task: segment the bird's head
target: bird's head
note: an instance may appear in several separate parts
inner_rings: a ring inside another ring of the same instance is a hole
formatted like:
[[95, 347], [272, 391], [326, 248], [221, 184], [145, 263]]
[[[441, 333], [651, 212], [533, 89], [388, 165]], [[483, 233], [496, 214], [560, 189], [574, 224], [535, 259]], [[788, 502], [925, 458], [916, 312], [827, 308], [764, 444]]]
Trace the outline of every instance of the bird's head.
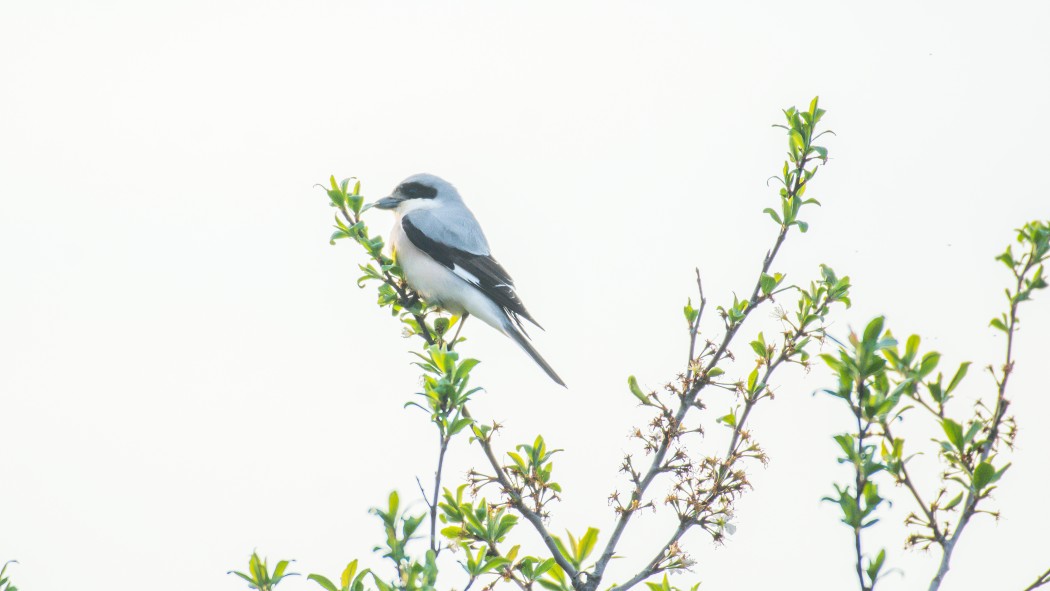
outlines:
[[390, 195], [375, 202], [373, 206], [378, 209], [395, 210], [399, 215], [417, 209], [441, 207], [453, 203], [462, 203], [462, 199], [452, 184], [432, 174], [422, 173], [408, 177], [398, 185]]

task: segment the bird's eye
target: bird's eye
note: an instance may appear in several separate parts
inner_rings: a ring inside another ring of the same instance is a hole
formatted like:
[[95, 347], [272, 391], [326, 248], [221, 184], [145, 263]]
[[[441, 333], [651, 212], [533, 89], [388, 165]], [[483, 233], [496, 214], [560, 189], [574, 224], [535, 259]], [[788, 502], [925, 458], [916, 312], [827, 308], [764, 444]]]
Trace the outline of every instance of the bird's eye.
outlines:
[[436, 197], [437, 193], [437, 189], [433, 187], [417, 182], [403, 183], [398, 190], [406, 199], [432, 199]]

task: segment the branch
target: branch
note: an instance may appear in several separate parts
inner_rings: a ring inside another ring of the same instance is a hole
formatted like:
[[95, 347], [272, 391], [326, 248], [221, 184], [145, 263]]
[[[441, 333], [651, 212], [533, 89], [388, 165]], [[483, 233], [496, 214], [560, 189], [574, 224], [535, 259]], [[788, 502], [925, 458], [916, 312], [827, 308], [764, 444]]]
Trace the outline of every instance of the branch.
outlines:
[[[867, 435], [867, 429], [871, 426], [863, 421], [864, 388], [863, 383], [858, 383], [858, 403], [854, 408], [858, 431], [857, 444], [857, 452], [858, 462], [855, 466], [856, 475], [855, 482], [855, 497], [856, 515], [863, 516], [863, 510], [861, 502], [863, 497], [863, 491], [867, 483], [867, 478], [864, 472], [864, 441]], [[856, 561], [856, 571], [861, 591], [871, 591], [875, 585], [873, 580], [871, 588], [865, 584], [864, 575], [862, 545], [862, 537], [863, 517], [859, 517], [854, 526]]]
[[[379, 264], [383, 277], [383, 282], [390, 286], [396, 292], [400, 305], [406, 310], [420, 300], [417, 294], [411, 292], [403, 287], [387, 270], [383, 270], [384, 265], [381, 258], [373, 257], [374, 261]], [[425, 315], [412, 313], [421, 331], [421, 335], [429, 346], [437, 344], [426, 324]], [[352, 214], [347, 208], [345, 203], [340, 203], [336, 204], [346, 221], [351, 227], [361, 222], [360, 215], [356, 213]]]
[[[438, 500], [441, 490], [440, 488], [442, 475], [444, 459], [451, 437], [441, 432], [439, 426], [439, 454], [435, 477], [433, 497], [433, 503], [428, 502], [430, 510], [430, 548], [436, 555], [440, 553], [440, 550], [437, 546], [437, 539], [436, 535]], [[426, 502], [426, 496], [424, 493], [424, 499]]]
[[691, 377], [694, 373], [693, 366], [695, 355], [695, 346], [697, 338], [699, 334], [699, 326], [706, 306], [707, 300], [703, 291], [701, 276], [698, 268], [695, 268], [696, 280], [700, 298], [700, 306], [697, 312], [696, 318], [690, 328], [690, 334], [689, 357], [687, 365], [687, 375]]
[[[540, 535], [542, 540], [556, 562], [575, 584], [579, 573], [562, 553], [544, 524], [541, 516], [526, 505], [521, 496], [513, 487], [503, 467], [496, 457], [490, 442], [487, 438], [476, 435], [475, 437], [483, 449], [488, 460], [496, 475], [497, 480], [508, 496], [511, 504], [517, 511], [523, 515]], [[465, 418], [472, 418], [465, 405], [462, 412]]]
[[[913, 497], [927, 518], [929, 526], [933, 533], [935, 541], [943, 545], [944, 541], [944, 534], [940, 530], [934, 515], [922, 498], [907, 470], [906, 464], [902, 459], [900, 472], [903, 477], [900, 481], [911, 493]], [[885, 438], [892, 443], [894, 439], [890, 430], [888, 422], [883, 419], [882, 427]]]
[[[614, 554], [617, 545], [633, 514], [641, 505], [645, 492], [659, 473], [673, 437], [664, 437], [655, 453], [651, 464], [644, 477], [636, 485], [626, 509], [622, 511], [613, 531], [595, 567], [593, 579], [595, 589]], [[730, 324], [720, 344], [703, 370], [704, 376], [721, 361], [737, 332], [761, 300], [761, 277], [768, 272], [785, 239], [790, 227], [782, 223], [773, 247], [767, 253], [742, 318], [737, 322]], [[672, 424], [675, 429], [682, 424], [687, 413], [694, 403], [698, 394], [708, 382], [705, 378], [694, 380], [691, 387], [682, 397], [681, 403], [674, 415]], [[789, 194], [791, 198], [798, 199], [798, 193], [804, 182], [803, 177], [807, 159], [804, 155], [795, 166], [795, 185]], [[730, 449], [734, 448], [739, 438], [739, 432], [750, 410], [750, 406], [746, 406], [745, 412], [734, 433]], [[690, 350], [691, 366], [699, 319], [699, 313], [691, 333]], [[699, 273], [697, 270], [697, 281], [701, 294], [701, 313], [706, 300], [703, 295]]]
[[[1005, 398], [1005, 391], [1008, 379], [1014, 367], [1012, 353], [1014, 336], [1017, 329], [1017, 309], [1019, 302], [1016, 297], [1011, 297], [1007, 335], [1007, 341], [1002, 379], [998, 383], [995, 408], [988, 439], [981, 446], [980, 463], [987, 460], [999, 438], [999, 430], [1009, 403]], [[962, 514], [954, 532], [942, 545], [943, 551], [938, 570], [929, 587], [929, 591], [938, 591], [950, 567], [951, 558], [959, 539], [977, 510], [977, 505], [981, 499], [972, 488], [967, 493]], [[1015, 269], [1016, 285], [1015, 294], [1019, 294], [1023, 285], [1024, 278], [1038, 260], [1036, 257], [1030, 257], [1028, 262], [1019, 274]]]
[[1032, 591], [1044, 585], [1050, 584], [1050, 569], [1049, 569], [1039, 576], [1035, 582], [1024, 589], [1024, 591]]
[[660, 551], [642, 570], [626, 582], [621, 585], [613, 587], [608, 591], [626, 591], [651, 576], [663, 570], [659, 565], [667, 558], [667, 553], [669, 548], [676, 544], [693, 523], [684, 519], [669, 540]]

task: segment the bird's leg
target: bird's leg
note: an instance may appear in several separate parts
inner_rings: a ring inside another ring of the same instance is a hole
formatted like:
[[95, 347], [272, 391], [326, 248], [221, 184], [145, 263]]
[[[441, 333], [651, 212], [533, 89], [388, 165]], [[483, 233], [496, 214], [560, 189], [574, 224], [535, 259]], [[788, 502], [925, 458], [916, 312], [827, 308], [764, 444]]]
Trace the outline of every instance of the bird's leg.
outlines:
[[464, 313], [460, 319], [458, 328], [453, 338], [450, 342], [449, 349], [452, 350], [457, 342], [464, 323], [469, 316], [469, 313], [464, 312]]

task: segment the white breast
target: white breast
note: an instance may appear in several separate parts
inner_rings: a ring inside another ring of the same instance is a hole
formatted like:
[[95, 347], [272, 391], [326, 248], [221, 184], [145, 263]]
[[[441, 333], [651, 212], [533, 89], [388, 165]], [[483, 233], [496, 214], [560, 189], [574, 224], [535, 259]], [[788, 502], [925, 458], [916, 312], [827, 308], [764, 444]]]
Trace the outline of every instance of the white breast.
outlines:
[[401, 215], [397, 215], [391, 234], [390, 241], [395, 253], [395, 258], [402, 269], [410, 287], [421, 295], [429, 303], [437, 306], [457, 315], [461, 315], [465, 312], [477, 317], [502, 332], [506, 332], [504, 325], [506, 317], [503, 311], [479, 290], [412, 244], [402, 228]]

